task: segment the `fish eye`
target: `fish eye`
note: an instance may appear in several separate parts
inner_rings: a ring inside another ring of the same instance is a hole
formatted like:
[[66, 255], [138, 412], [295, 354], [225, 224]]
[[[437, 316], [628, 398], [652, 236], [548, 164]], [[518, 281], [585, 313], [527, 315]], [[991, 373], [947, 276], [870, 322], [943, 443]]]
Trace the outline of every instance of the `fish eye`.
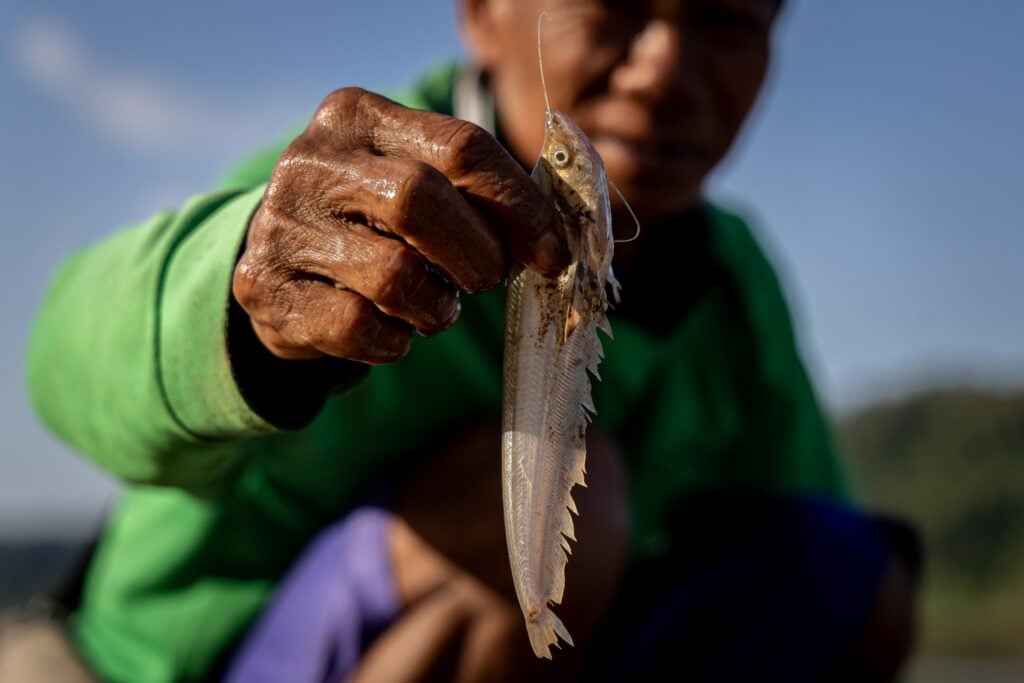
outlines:
[[556, 147], [552, 153], [552, 160], [555, 166], [560, 168], [566, 166], [570, 160], [570, 154], [564, 147]]

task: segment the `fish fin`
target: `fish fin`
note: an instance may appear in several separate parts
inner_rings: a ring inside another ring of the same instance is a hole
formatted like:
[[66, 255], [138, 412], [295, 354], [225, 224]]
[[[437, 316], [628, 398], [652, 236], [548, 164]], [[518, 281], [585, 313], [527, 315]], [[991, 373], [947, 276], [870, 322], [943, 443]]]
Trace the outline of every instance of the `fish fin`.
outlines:
[[536, 616], [525, 621], [531, 645], [536, 656], [543, 658], [552, 659], [550, 651], [550, 645], [558, 645], [559, 638], [570, 645], [574, 645], [572, 639], [561, 620], [553, 613], [549, 607], [544, 606]]
[[611, 269], [609, 269], [607, 280], [607, 284], [610, 286], [612, 295], [612, 302], [618, 305], [621, 301], [621, 285], [614, 275]]
[[582, 254], [574, 272], [570, 298], [567, 309], [563, 343], [568, 341], [569, 337], [582, 321], [584, 311], [588, 310], [587, 305], [586, 279], [588, 275], [585, 259]]
[[581, 320], [581, 316], [578, 309], [574, 306], [575, 300], [568, 305], [564, 330], [563, 343], [568, 341], [569, 337], [576, 328]]

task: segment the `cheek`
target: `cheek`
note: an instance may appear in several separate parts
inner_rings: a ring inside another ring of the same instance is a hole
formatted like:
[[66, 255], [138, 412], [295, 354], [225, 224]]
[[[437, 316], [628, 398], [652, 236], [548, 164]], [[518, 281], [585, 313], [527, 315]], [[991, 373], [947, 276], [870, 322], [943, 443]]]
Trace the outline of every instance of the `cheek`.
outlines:
[[[492, 74], [502, 128], [515, 155], [524, 166], [531, 167], [539, 152], [543, 139], [545, 103], [537, 54], [535, 24], [530, 29], [521, 41], [508, 45], [498, 69]], [[589, 41], [588, 25], [582, 21], [563, 21], [557, 23], [553, 20], [542, 23], [543, 67], [551, 107], [564, 111], [573, 118], [579, 119], [579, 106], [609, 70], [601, 65], [611, 62], [600, 47], [595, 48]]]
[[534, 77], [531, 82], [526, 73], [507, 70], [493, 75], [493, 83], [500, 126], [512, 153], [524, 167], [530, 168], [539, 153], [543, 139], [545, 109], [538, 76]]
[[593, 96], [608, 93], [611, 70], [622, 61], [629, 44], [628, 39], [619, 39], [605, 35], [601, 22], [580, 12], [578, 16], [564, 16], [559, 19], [560, 25], [544, 37], [544, 68], [552, 107], [562, 109], [575, 118], [578, 114], [577, 109]]
[[[568, 0], [551, 0], [544, 3], [549, 18], [539, 23], [544, 72], [551, 106], [573, 115], [577, 104], [592, 91], [601, 89], [602, 79], [606, 82], [608, 73], [616, 60], [621, 57], [629, 41], [609, 33], [607, 12], [599, 3]], [[526, 26], [520, 26], [521, 35], [506, 61], [514, 61], [526, 74], [524, 87], [533, 87], [540, 91], [540, 69], [537, 45], [537, 16], [535, 12]]]
[[738, 131], [757, 98], [766, 73], [768, 61], [768, 49], [753, 48], [718, 54], [709, 60], [709, 77], [721, 144], [726, 149], [731, 145]]

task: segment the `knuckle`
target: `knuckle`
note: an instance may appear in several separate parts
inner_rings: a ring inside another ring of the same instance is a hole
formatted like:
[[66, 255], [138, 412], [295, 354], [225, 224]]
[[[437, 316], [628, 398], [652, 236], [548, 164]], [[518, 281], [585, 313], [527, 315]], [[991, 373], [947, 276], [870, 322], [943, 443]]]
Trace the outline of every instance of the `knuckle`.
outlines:
[[245, 311], [250, 312], [266, 304], [266, 296], [267, 284], [272, 275], [272, 270], [259, 255], [260, 249], [248, 247], [234, 269], [232, 281], [232, 291], [235, 298]]
[[428, 201], [439, 197], [444, 190], [447, 181], [438, 170], [426, 163], [418, 160], [409, 159], [405, 161], [405, 166], [396, 199], [391, 205], [394, 212], [394, 220], [401, 222], [406, 228], [412, 228], [420, 217], [418, 214], [424, 210]]
[[275, 170], [275, 175], [283, 175], [288, 173], [308, 160], [314, 154], [316, 147], [315, 143], [308, 138], [301, 135], [291, 142], [282, 153], [278, 160]]
[[484, 129], [474, 123], [457, 119], [451, 119], [445, 123], [448, 127], [446, 147], [457, 153], [474, 152], [486, 147], [491, 146], [492, 138]]
[[303, 341], [303, 336], [306, 331], [307, 320], [303, 314], [303, 293], [297, 285], [301, 284], [288, 275], [279, 273], [275, 277], [271, 278], [263, 288], [267, 309], [262, 318], [266, 318], [267, 325], [298, 340]]
[[351, 118], [360, 108], [368, 92], [361, 88], [355, 87], [345, 87], [333, 91], [324, 98], [313, 117], [307, 130], [314, 131], [330, 131], [335, 130], [342, 124]]
[[490, 134], [480, 127], [473, 123], [456, 119], [451, 119], [444, 122], [442, 129], [438, 132], [437, 139], [440, 143], [441, 157], [444, 165], [454, 173], [461, 174], [474, 170], [489, 154], [493, 154], [497, 146]]
[[263, 345], [272, 355], [285, 360], [291, 360], [316, 357], [321, 354], [313, 349], [293, 345], [274, 329], [260, 324], [254, 324], [253, 328], [258, 338]]
[[291, 212], [297, 204], [301, 206], [302, 197], [309, 193], [309, 176], [308, 170], [310, 155], [308, 141], [300, 136], [288, 146], [278, 159], [263, 196], [263, 205], [268, 208], [273, 208], [279, 211]]
[[301, 272], [315, 272], [315, 266], [332, 243], [335, 233], [326, 225], [323, 211], [312, 201], [306, 202], [304, 206], [281, 207], [272, 206], [265, 200], [249, 225], [246, 249], [238, 265], [244, 266], [247, 273], [262, 275], [268, 271], [291, 276]]
[[335, 317], [337, 322], [328, 328], [329, 338], [321, 342], [333, 349], [343, 357], [374, 364], [394, 362], [405, 356], [410, 348], [412, 335], [410, 330], [396, 321], [388, 320], [368, 301], [360, 297], [353, 297], [344, 305], [345, 309], [343, 313]]
[[376, 148], [374, 130], [379, 123], [383, 112], [390, 101], [379, 95], [358, 87], [346, 87], [334, 91], [322, 101], [303, 135], [334, 147], [359, 148]]
[[379, 274], [376, 285], [374, 299], [380, 303], [387, 306], [398, 305], [404, 302], [406, 285], [417, 278], [421, 271], [425, 271], [425, 265], [420, 257], [399, 242], [394, 241], [393, 246], [386, 246], [386, 253], [381, 260]]
[[338, 108], [348, 108], [357, 106], [362, 97], [367, 94], [367, 91], [359, 87], [342, 87], [331, 92], [324, 100], [323, 106]]
[[379, 325], [374, 308], [370, 303], [361, 297], [354, 295], [348, 297], [342, 302], [338, 303], [330, 313], [328, 323], [321, 328], [322, 338], [317, 341], [322, 344], [341, 351], [342, 355], [349, 356], [348, 349], [352, 348], [359, 339], [375, 333], [376, 329]]
[[264, 277], [268, 272], [277, 268], [283, 261], [283, 255], [289, 251], [295, 239], [295, 234], [301, 231], [301, 223], [286, 219], [264, 205], [250, 223], [245, 250], [236, 267], [236, 272], [241, 271], [241, 275], [248, 277]]
[[255, 293], [257, 281], [252, 272], [251, 266], [243, 260], [236, 265], [233, 275], [232, 282], [232, 291], [233, 295], [240, 306], [247, 311], [252, 308], [256, 298]]

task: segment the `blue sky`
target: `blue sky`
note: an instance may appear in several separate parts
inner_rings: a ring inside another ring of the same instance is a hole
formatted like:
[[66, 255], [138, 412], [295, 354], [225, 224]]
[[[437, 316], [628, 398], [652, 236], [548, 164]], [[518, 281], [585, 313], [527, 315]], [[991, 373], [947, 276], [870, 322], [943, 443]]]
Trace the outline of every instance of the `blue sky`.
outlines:
[[[737, 148], [710, 184], [712, 196], [752, 218], [791, 295], [807, 360], [826, 404], [837, 411], [929, 381], [964, 381], [1004, 385], [1024, 381], [1024, 240], [1021, 160], [1024, 156], [1024, 54], [1018, 49], [1024, 2], [1001, 0], [969, 3], [928, 0], [791, 0], [778, 34], [776, 59], [766, 91]], [[0, 425], [5, 436], [0, 463], [0, 534], [23, 531], [74, 515], [80, 524], [91, 524], [115, 486], [43, 432], [23, 394], [22, 357], [31, 317], [52, 271], [72, 250], [207, 188], [233, 160], [283, 132], [313, 110], [324, 94], [341, 85], [399, 87], [425, 67], [459, 52], [451, 2], [211, 2], [141, 3], [133, 1], [6, 0], [0, 7], [0, 228], [0, 306], [6, 323], [0, 338]]]

